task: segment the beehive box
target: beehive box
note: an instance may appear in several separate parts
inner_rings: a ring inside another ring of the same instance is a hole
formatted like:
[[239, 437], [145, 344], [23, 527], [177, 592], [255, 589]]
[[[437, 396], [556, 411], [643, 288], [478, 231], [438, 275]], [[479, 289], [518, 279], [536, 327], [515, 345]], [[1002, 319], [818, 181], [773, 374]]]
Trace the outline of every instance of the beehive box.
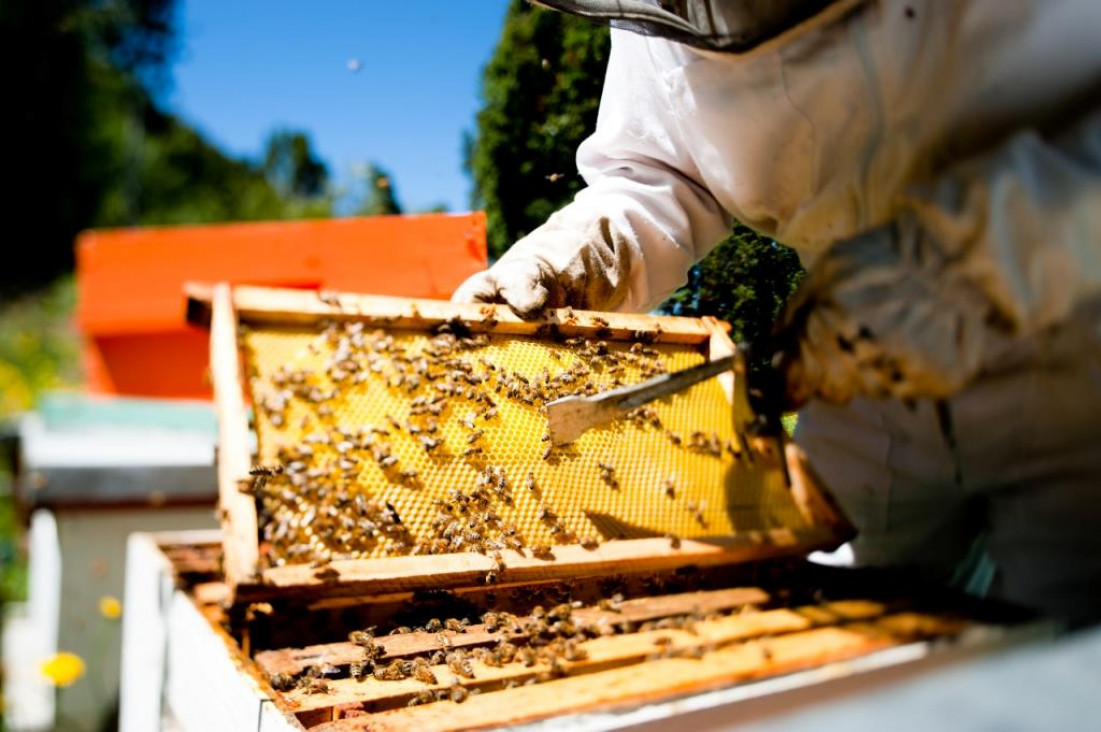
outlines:
[[[654, 728], [658, 723], [688, 729], [776, 719], [810, 704], [859, 695], [873, 708], [887, 686], [920, 679], [949, 665], [1047, 632], [1009, 609], [930, 589], [897, 572], [834, 570], [795, 559], [756, 560], [740, 564], [491, 587], [481, 585], [442, 591], [398, 591], [357, 597], [280, 599], [234, 606], [220, 571], [222, 546], [216, 531], [170, 535], [135, 534], [129, 541], [121, 732], [239, 730], [447, 730], [507, 727], [546, 730]], [[386, 678], [394, 663], [413, 666], [409, 679], [354, 677], [351, 669], [367, 652], [348, 637], [373, 626], [380, 653], [378, 667]], [[569, 620], [583, 636], [560, 659], [547, 653], [554, 645], [562, 605], [568, 605]], [[445, 637], [453, 660], [469, 660], [469, 669], [416, 661], [441, 652]], [[509, 646], [539, 653], [531, 664], [523, 657], [498, 664], [491, 654]], [[427, 632], [424, 627], [452, 619], [474, 620], [457, 631]], [[831, 729], [844, 720], [819, 711], [820, 724]], [[867, 709], [875, 719], [892, 719], [890, 711]]]
[[[212, 371], [220, 423], [219, 478], [223, 523], [221, 557], [204, 576], [176, 574], [189, 636], [208, 626], [259, 707], [259, 720], [275, 729], [469, 729], [556, 719], [555, 724], [613, 728], [642, 704], [649, 720], [676, 713], [677, 698], [719, 688], [753, 698], [922, 656], [949, 641], [996, 637], [1007, 619], [878, 575], [855, 580], [826, 579], [795, 556], [842, 542], [852, 531], [790, 445], [788, 485], [775, 454], [733, 431], [740, 409], [729, 376], [698, 385], [559, 450], [546, 446], [541, 403], [568, 392], [599, 390], [730, 353], [732, 345], [717, 321], [557, 311], [538, 321], [521, 321], [504, 308], [350, 295], [218, 286], [193, 290], [191, 318], [211, 325]], [[188, 713], [209, 694], [181, 683]], [[226, 713], [251, 718], [238, 699]], [[778, 679], [806, 673], [797, 684]], [[194, 554], [164, 546], [171, 556]], [[184, 671], [190, 683], [202, 672]]]
[[[219, 480], [226, 541], [226, 579], [242, 601], [298, 594], [360, 594], [370, 591], [533, 581], [622, 571], [625, 562], [638, 571], [756, 559], [838, 545], [850, 530], [804, 464], [793, 458], [789, 485], [775, 455], [735, 432], [732, 375], [710, 380], [641, 409], [626, 420], [587, 433], [564, 449], [550, 446], [541, 405], [561, 395], [596, 392], [728, 354], [733, 348], [723, 326], [715, 320], [556, 311], [537, 321], [520, 320], [504, 307], [254, 288], [218, 288], [212, 293], [210, 314], [213, 376], [220, 425]], [[195, 297], [193, 311], [203, 321], [203, 297]], [[245, 400], [253, 406], [251, 430]]]

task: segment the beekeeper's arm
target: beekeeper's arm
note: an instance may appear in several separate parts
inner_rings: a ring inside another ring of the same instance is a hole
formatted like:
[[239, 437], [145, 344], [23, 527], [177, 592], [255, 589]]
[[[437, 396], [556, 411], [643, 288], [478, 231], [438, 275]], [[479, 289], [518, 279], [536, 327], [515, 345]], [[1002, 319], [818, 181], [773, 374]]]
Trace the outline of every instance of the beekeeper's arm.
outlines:
[[841, 403], [857, 395], [890, 395], [898, 397], [945, 397], [960, 389], [982, 369], [993, 341], [1030, 336], [1065, 320], [1078, 305], [1101, 297], [1101, 110], [1094, 110], [1048, 138], [1030, 130], [1017, 133], [987, 155], [961, 162], [938, 178], [935, 185], [909, 192], [894, 223], [833, 246], [817, 264], [787, 310], [783, 340], [787, 343], [775, 361], [787, 372], [790, 404], [797, 405], [815, 396]]
[[683, 283], [688, 268], [728, 234], [732, 220], [699, 181], [699, 173], [677, 138], [679, 131], [662, 84], [663, 75], [650, 54], [644, 37], [613, 29], [612, 46], [595, 133], [579, 147], [577, 165], [588, 186], [569, 204], [516, 244], [492, 268], [469, 279], [452, 295], [455, 301], [505, 302], [521, 315], [534, 315], [545, 307], [573, 306], [586, 309], [640, 311], [650, 309]]

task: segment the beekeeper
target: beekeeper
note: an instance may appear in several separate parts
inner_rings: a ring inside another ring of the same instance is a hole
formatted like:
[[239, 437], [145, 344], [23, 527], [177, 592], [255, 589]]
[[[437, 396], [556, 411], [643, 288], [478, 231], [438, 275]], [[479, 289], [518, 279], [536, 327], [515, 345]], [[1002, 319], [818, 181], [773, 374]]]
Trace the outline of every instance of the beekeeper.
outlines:
[[588, 186], [568, 205], [455, 292], [457, 301], [505, 302], [523, 316], [553, 305], [624, 311], [648, 311], [685, 282], [687, 269], [729, 233], [734, 218], [797, 250], [809, 274], [782, 321], [791, 345], [778, 355], [792, 405], [803, 405], [796, 438], [861, 532], [851, 546], [858, 565], [914, 565], [946, 578], [981, 532], [998, 570], [993, 593], [1077, 624], [1101, 620], [1101, 259], [1101, 4], [1093, 0], [970, 0], [952, 3], [927, 0], [541, 0], [545, 5], [612, 23], [612, 47], [596, 131], [579, 148], [576, 163]]

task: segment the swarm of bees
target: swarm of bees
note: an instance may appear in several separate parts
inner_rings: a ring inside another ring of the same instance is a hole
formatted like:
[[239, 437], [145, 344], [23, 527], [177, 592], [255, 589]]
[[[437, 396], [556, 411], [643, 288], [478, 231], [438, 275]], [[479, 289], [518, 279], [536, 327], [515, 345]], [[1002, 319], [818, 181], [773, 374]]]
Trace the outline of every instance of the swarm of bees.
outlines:
[[[481, 628], [472, 624], [470, 618], [431, 619], [416, 627], [400, 626], [393, 631], [403, 633], [438, 633], [439, 648], [421, 650], [404, 657], [388, 658], [375, 637], [374, 628], [352, 631], [348, 636], [351, 643], [363, 649], [362, 657], [346, 664], [346, 676], [357, 681], [387, 682], [413, 679], [427, 686], [408, 700], [410, 706], [448, 700], [460, 703], [475, 691], [462, 685], [478, 679], [485, 669], [509, 666], [532, 670], [505, 684], [510, 685], [540, 683], [567, 675], [572, 664], [587, 660], [586, 641], [603, 636], [637, 632], [681, 630], [695, 635], [695, 624], [705, 616], [698, 614], [669, 616], [643, 622], [634, 622], [627, 616], [622, 591], [599, 600], [590, 610], [604, 611], [598, 615], [577, 616], [576, 610], [584, 605], [576, 600], [544, 606], [535, 604], [524, 616], [491, 609], [480, 616]], [[345, 675], [344, 669], [324, 664], [308, 667], [298, 675], [274, 673], [268, 679], [275, 690], [317, 694], [329, 693], [329, 680]], [[677, 649], [669, 637], [660, 636], [654, 640], [653, 657], [701, 657], [708, 648]], [[489, 640], [478, 640], [474, 646], [456, 647], [444, 632], [465, 633], [475, 630], [493, 634]]]
[[[328, 322], [311, 348], [323, 363], [313, 370], [284, 365], [252, 383], [256, 410], [273, 428], [282, 429], [293, 414], [302, 437], [296, 444], [279, 445], [274, 463], [255, 466], [242, 489], [256, 495], [261, 535], [261, 560], [269, 565], [318, 562], [370, 556], [475, 552], [494, 557], [485, 582], [496, 583], [507, 573], [501, 550], [529, 551], [539, 559], [554, 559], [548, 544], [528, 546], [515, 519], [511, 476], [494, 461], [494, 437], [502, 401], [537, 410], [552, 400], [571, 395], [588, 395], [667, 372], [665, 359], [644, 333], [629, 348], [613, 347], [604, 341], [578, 337], [563, 340], [552, 368], [528, 375], [494, 363], [482, 353], [491, 340], [457, 320], [444, 324], [434, 336], [411, 342], [358, 322]], [[401, 496], [388, 502], [364, 484], [365, 474], [382, 485], [421, 491], [432, 477], [431, 466], [460, 461], [476, 471], [471, 486], [451, 488], [445, 496], [422, 498], [433, 508], [425, 530], [424, 509], [418, 507], [414, 529], [401, 518]], [[591, 549], [600, 542], [571, 528], [577, 517], [561, 517], [547, 502], [533, 471], [515, 476], [524, 489], [524, 506], [536, 504], [540, 524], [553, 544], [578, 544]], [[382, 424], [339, 424], [339, 400], [372, 388], [402, 399], [404, 413], [387, 414]], [[670, 440], [691, 450], [721, 457], [724, 449], [717, 435], [694, 433], [686, 439], [666, 430]], [[627, 417], [639, 429], [665, 430], [655, 408], [643, 405]], [[609, 461], [599, 461], [599, 479], [615, 491], [622, 479]], [[555, 463], [559, 451], [544, 436], [543, 459]], [[398, 444], [407, 442], [419, 448], [416, 466], [408, 449]], [[672, 499], [676, 493], [670, 484], [664, 491]], [[322, 566], [318, 578], [332, 574]], [[587, 316], [598, 326], [599, 316]], [[495, 322], [482, 322], [490, 330]]]

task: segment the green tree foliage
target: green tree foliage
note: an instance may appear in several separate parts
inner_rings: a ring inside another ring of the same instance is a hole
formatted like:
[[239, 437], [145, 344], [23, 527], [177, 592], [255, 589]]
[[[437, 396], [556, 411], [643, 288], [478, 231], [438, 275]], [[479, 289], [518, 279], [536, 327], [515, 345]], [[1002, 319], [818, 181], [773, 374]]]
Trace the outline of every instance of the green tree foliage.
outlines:
[[[516, 0], [509, 7], [501, 38], [482, 76], [483, 105], [477, 117], [475, 134], [466, 140], [466, 165], [474, 180], [474, 204], [487, 210], [489, 249], [495, 258], [567, 202], [583, 186], [573, 162], [577, 146], [594, 128], [610, 45], [608, 29], [574, 17], [534, 7]], [[735, 338], [752, 342], [767, 334], [782, 304], [803, 275], [795, 253], [737, 223], [730, 236], [690, 272], [688, 283], [661, 308], [666, 312], [687, 315], [714, 315], [732, 322]]]
[[309, 138], [305, 133], [286, 129], [280, 129], [273, 132], [268, 138], [263, 164], [263, 169], [267, 178], [282, 195], [308, 198], [323, 195], [328, 181], [328, 171], [326, 166], [316, 155], [312, 149]]
[[575, 150], [594, 127], [610, 45], [607, 29], [567, 15], [535, 7], [522, 0], [513, 0], [508, 10], [500, 40], [483, 74], [482, 91], [483, 106], [477, 116], [476, 135], [466, 141], [466, 165], [475, 182], [473, 206], [486, 209], [490, 254], [496, 257], [573, 197], [583, 184], [576, 171]]
[[397, 199], [395, 188], [392, 177], [389, 173], [375, 164], [369, 165], [365, 174], [367, 189], [364, 201], [357, 213], [364, 215], [386, 215], [401, 214], [403, 210]]
[[771, 332], [772, 325], [790, 294], [802, 279], [803, 271], [795, 252], [739, 224], [731, 235], [690, 271], [687, 285], [679, 290], [663, 305], [662, 310], [671, 314], [691, 316], [713, 315], [732, 324], [731, 337], [738, 342], [758, 343]]
[[325, 192], [326, 171], [301, 133], [284, 132], [292, 153], [288, 192], [269, 182], [260, 164], [229, 158], [189, 126], [158, 108], [155, 95], [168, 85], [168, 65], [176, 51], [175, 19], [177, 0], [36, 0], [0, 2], [0, 54], [7, 107], [0, 119], [0, 135], [6, 144], [5, 165], [9, 186], [0, 211], [26, 235], [10, 245], [19, 246], [20, 266], [0, 270], [0, 300], [9, 300], [25, 291], [38, 288], [73, 268], [73, 242], [79, 230], [90, 227], [264, 219], [327, 215], [331, 204]]

